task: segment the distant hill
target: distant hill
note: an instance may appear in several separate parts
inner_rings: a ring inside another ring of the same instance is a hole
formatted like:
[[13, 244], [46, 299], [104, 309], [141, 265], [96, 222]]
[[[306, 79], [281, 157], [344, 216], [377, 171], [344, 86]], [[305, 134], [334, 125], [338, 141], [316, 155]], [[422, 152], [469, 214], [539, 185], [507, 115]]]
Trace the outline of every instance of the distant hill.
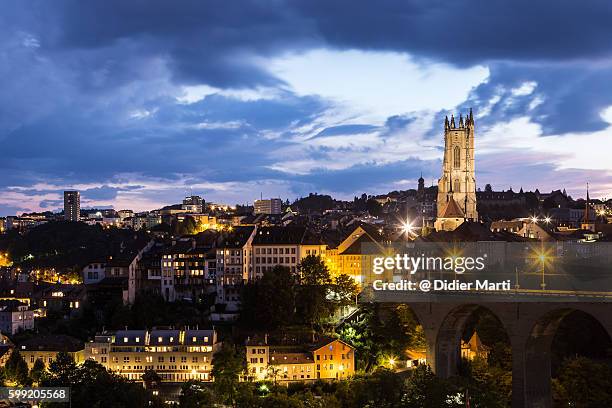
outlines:
[[341, 201], [335, 200], [331, 196], [327, 195], [320, 195], [315, 193], [311, 193], [306, 197], [304, 197], [297, 200], [291, 205], [292, 208], [296, 208], [301, 212], [316, 211], [321, 212], [327, 210], [336, 208]]

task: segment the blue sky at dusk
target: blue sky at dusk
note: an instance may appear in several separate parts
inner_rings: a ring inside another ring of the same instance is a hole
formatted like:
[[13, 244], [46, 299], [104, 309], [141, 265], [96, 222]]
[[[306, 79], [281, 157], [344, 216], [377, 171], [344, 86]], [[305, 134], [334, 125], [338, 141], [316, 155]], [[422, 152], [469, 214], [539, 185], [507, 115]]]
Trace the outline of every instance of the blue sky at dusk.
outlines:
[[61, 208], [63, 189], [80, 189], [83, 207], [106, 206], [144, 210], [179, 201], [187, 193], [199, 194], [209, 201], [232, 204], [251, 202], [261, 195], [293, 199], [315, 191], [343, 198], [414, 187], [421, 171], [429, 184], [440, 176], [443, 116], [474, 109], [476, 120], [476, 173], [479, 188], [490, 182], [495, 189], [565, 189], [574, 196], [583, 196], [587, 180], [595, 197], [612, 197], [612, 2], [592, 0], [587, 7], [571, 1], [400, 1], [296, 0], [246, 1], [160, 0], [50, 1], [0, 0], [0, 215]]

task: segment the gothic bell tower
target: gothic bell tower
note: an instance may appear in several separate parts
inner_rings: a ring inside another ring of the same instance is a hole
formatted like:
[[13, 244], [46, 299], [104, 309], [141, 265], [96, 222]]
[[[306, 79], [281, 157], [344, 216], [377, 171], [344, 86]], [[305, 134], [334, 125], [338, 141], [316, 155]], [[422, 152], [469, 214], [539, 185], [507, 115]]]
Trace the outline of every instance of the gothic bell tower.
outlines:
[[442, 174], [438, 182], [437, 215], [439, 219], [449, 216], [454, 219], [461, 215], [464, 220], [477, 221], [475, 172], [474, 153], [474, 145], [475, 129], [472, 109], [465, 118], [461, 114], [457, 125], [452, 114], [450, 120], [446, 116], [444, 124], [444, 138], [445, 144]]

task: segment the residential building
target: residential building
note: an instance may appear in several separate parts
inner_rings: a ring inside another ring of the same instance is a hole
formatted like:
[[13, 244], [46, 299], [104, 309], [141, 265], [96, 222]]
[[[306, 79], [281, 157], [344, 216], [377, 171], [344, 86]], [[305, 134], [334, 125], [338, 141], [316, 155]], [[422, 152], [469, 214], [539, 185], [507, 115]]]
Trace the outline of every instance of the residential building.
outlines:
[[369, 282], [373, 277], [371, 265], [373, 257], [377, 254], [379, 248], [381, 250], [385, 240], [379, 229], [372, 225], [364, 223], [358, 223], [349, 233], [345, 235], [344, 239], [335, 246], [331, 245], [327, 248], [325, 260], [333, 277], [342, 274], [350, 276], [358, 283], [364, 282], [364, 279]]
[[216, 284], [217, 292], [216, 296], [217, 300], [213, 317], [214, 319], [223, 320], [236, 318], [239, 309], [241, 288], [244, 283], [249, 280], [252, 273], [252, 267], [251, 263], [252, 255], [252, 243], [257, 232], [257, 228], [253, 226], [240, 226], [233, 227], [231, 231], [224, 233], [219, 244], [216, 249], [216, 258], [215, 263], [216, 271]]
[[79, 313], [82, 309], [82, 305], [87, 298], [87, 292], [84, 284], [59, 284], [59, 283], [42, 290], [38, 302], [38, 306], [50, 311], [63, 312], [72, 315]]
[[134, 212], [131, 210], [120, 210], [118, 211], [117, 212], [118, 216], [123, 220], [134, 216]]
[[252, 272], [251, 279], [257, 279], [262, 277], [265, 271], [273, 269], [276, 265], [281, 265], [289, 268], [292, 273], [297, 273], [298, 265], [303, 258], [309, 255], [320, 256], [325, 256], [326, 246], [321, 240], [319, 235], [314, 234], [305, 227], [297, 226], [290, 226], [284, 227], [274, 226], [258, 228], [253, 241]]
[[84, 266], [82, 270], [83, 282], [85, 284], [91, 284], [99, 282], [106, 277], [106, 261], [96, 261], [88, 264]]
[[109, 334], [104, 333], [97, 335], [93, 341], [85, 344], [84, 358], [94, 360], [116, 373], [130, 380], [141, 381], [145, 370], [153, 370], [160, 376], [163, 382], [184, 382], [190, 380], [211, 381], [212, 355], [222, 345], [217, 340], [216, 332], [212, 330], [187, 329], [182, 330], [165, 329], [161, 330], [124, 330]]
[[355, 349], [341, 340], [330, 338], [324, 338], [313, 344], [302, 346], [270, 345], [266, 336], [263, 342], [256, 339], [249, 339], [246, 344], [247, 378], [254, 381], [267, 380], [284, 382], [299, 381], [312, 381], [320, 379], [347, 379], [355, 374]]
[[65, 220], [70, 221], [80, 221], [80, 193], [77, 191], [64, 191], [64, 216]]
[[199, 196], [190, 196], [184, 198], [181, 208], [187, 212], [191, 213], [198, 214], [202, 213], [204, 205], [204, 200]]
[[279, 198], [274, 198], [270, 199], [260, 199], [254, 201], [254, 214], [268, 214], [272, 215], [277, 214], [281, 214], [282, 210], [282, 200]]
[[480, 358], [485, 359], [489, 356], [490, 348], [484, 345], [481, 341], [477, 332], [474, 332], [470, 339], [466, 342], [462, 340], [461, 343], [461, 358], [468, 360], [472, 360], [476, 358]]
[[0, 300], [0, 332], [6, 334], [14, 335], [20, 331], [26, 330], [30, 330], [34, 328], [34, 313], [27, 304], [14, 300]]
[[39, 359], [48, 367], [51, 362], [55, 360], [59, 352], [64, 352], [70, 355], [76, 363], [80, 363], [84, 361], [83, 342], [77, 339], [67, 335], [59, 335], [41, 335], [33, 337], [18, 344], [17, 349], [28, 365], [29, 370], [33, 367], [35, 361]]

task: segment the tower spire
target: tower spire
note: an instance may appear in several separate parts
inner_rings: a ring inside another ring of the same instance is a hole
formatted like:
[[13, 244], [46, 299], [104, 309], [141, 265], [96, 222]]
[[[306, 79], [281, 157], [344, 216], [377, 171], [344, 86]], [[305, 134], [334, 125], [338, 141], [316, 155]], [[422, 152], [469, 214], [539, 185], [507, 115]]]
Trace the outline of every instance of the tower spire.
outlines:
[[460, 112], [459, 127], [462, 128], [464, 127], [464, 123], [463, 118], [461, 113]]
[[449, 123], [448, 116], [446, 116], [445, 119], [444, 126], [445, 130], [449, 129]]
[[587, 181], [586, 188], [586, 200], [584, 214], [584, 221], [585, 223], [589, 223], [589, 217], [590, 219], [589, 212], [590, 201], [589, 194], [589, 184]]
[[451, 114], [451, 118], [450, 127], [454, 129], [456, 127], [455, 124], [454, 115]]

